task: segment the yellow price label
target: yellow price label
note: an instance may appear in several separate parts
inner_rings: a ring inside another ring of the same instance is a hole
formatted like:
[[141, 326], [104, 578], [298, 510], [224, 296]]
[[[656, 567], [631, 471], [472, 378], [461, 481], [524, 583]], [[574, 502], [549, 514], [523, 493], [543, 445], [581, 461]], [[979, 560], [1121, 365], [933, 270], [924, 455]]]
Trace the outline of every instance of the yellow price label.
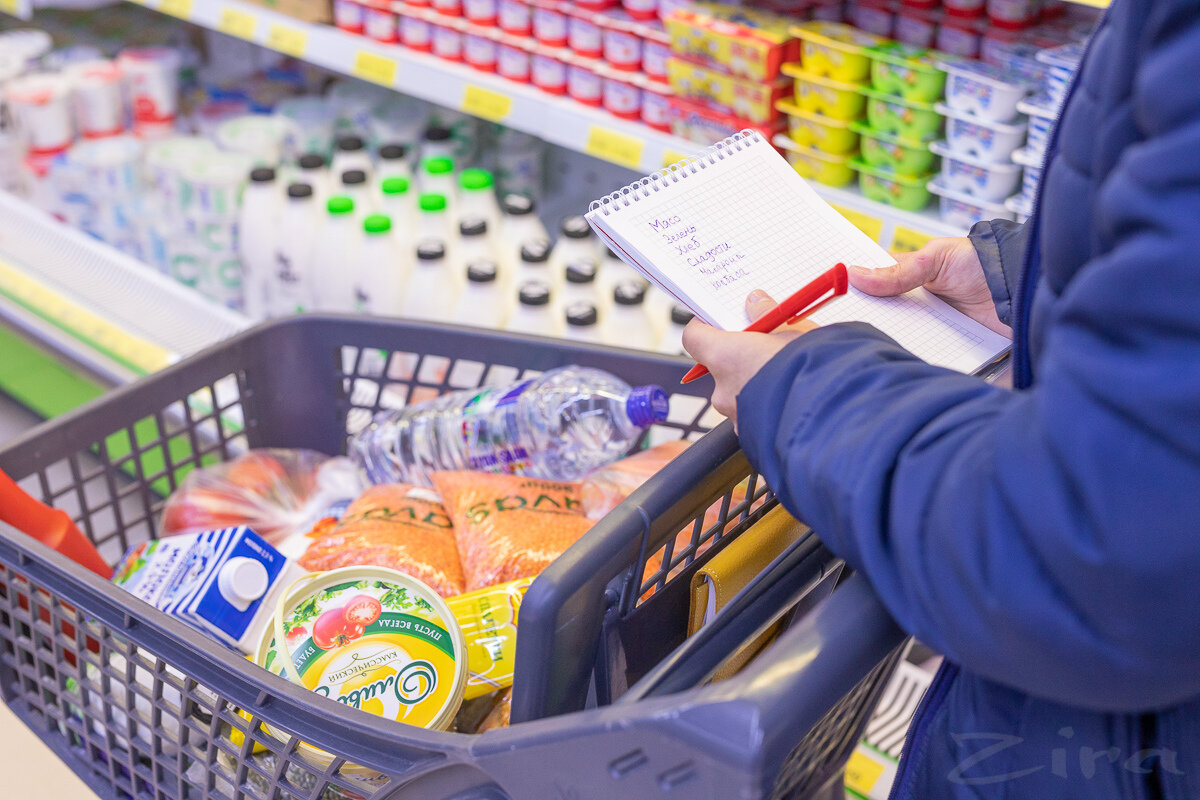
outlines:
[[894, 232], [891, 249], [896, 252], [910, 252], [918, 250], [935, 237], [930, 234], [923, 233], [906, 227], [897, 226]]
[[846, 765], [844, 773], [844, 784], [846, 788], [865, 796], [869, 793], [884, 771], [884, 766], [857, 748], [851, 755]]
[[357, 77], [379, 84], [390, 87], [395, 83], [398, 66], [395, 60], [366, 51], [357, 51], [353, 68], [353, 74]]
[[307, 32], [278, 24], [272, 24], [269, 30], [266, 46], [269, 48], [297, 58], [302, 58], [307, 48], [308, 36]]
[[64, 298], [45, 285], [0, 261], [0, 292], [10, 297], [18, 303], [128, 365], [146, 372], [152, 372], [167, 366], [172, 357], [169, 351], [157, 345], [132, 335], [73, 301]]
[[585, 147], [585, 153], [632, 169], [639, 169], [645, 141], [637, 137], [623, 134], [600, 125], [591, 125]]
[[252, 40], [257, 26], [257, 18], [251, 14], [227, 7], [223, 11], [217, 27], [219, 31], [241, 39]]
[[18, 0], [0, 0], [0, 12], [2, 12], [13, 16], [17, 16], [19, 12], [18, 5]]
[[512, 109], [512, 98], [508, 95], [493, 91], [477, 86], [468, 84], [465, 88], [461, 108], [465, 113], [495, 122], [501, 122], [508, 116]]
[[157, 9], [163, 13], [180, 18], [186, 19], [190, 18], [192, 7], [192, 0], [163, 0]]
[[832, 207], [856, 227], [875, 241], [879, 242], [882, 232], [883, 220], [855, 210], [833, 205]]
[[663, 167], [668, 167], [681, 161], [689, 159], [693, 156], [692, 155], [671, 149], [669, 149], [664, 152], [663, 161]]

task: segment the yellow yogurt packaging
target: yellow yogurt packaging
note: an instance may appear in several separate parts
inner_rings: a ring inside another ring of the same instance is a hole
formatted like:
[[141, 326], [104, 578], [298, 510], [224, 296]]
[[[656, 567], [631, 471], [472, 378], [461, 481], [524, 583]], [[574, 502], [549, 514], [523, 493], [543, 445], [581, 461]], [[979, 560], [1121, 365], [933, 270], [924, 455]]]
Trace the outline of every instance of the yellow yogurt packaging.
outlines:
[[468, 700], [493, 692], [511, 685], [513, 680], [518, 613], [524, 592], [533, 581], [531, 576], [450, 598], [446, 602], [462, 629], [467, 647], [469, 669], [464, 698]]
[[[347, 705], [382, 717], [434, 730], [449, 729], [462, 702], [468, 671], [467, 647], [461, 630], [447, 604], [430, 587], [400, 572], [380, 567], [354, 566], [313, 574], [299, 580], [287, 590], [257, 652], [256, 663], [315, 692]], [[327, 767], [333, 756], [301, 742], [298, 749], [306, 759]], [[348, 765], [342, 769], [368, 786], [383, 778], [373, 771]], [[272, 734], [285, 741], [289, 736], [264, 727]]]

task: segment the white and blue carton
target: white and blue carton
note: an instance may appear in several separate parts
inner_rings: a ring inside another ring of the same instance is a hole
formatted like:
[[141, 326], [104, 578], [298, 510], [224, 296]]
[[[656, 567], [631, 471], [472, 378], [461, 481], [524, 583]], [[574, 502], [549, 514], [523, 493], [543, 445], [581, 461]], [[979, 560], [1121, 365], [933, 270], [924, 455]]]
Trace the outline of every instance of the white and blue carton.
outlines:
[[274, 612], [278, 597], [292, 582], [308, 573], [285, 557], [247, 526], [172, 537], [142, 543], [131, 548], [116, 569], [113, 582], [135, 596], [246, 653], [254, 652]]

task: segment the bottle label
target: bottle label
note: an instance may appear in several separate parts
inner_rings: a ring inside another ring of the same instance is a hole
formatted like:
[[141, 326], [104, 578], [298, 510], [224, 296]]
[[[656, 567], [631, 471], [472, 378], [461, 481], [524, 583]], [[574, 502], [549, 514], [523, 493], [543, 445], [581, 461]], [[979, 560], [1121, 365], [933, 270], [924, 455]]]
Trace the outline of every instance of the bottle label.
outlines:
[[468, 466], [473, 469], [514, 474], [522, 474], [532, 466], [529, 452], [517, 442], [506, 442], [502, 436], [490, 435], [482, 416], [501, 411], [507, 407], [514, 405], [522, 393], [533, 383], [532, 379], [517, 384], [495, 400], [494, 404], [483, 404], [484, 399], [496, 394], [496, 389], [484, 390], [472, 397], [463, 407], [462, 433], [468, 454]]

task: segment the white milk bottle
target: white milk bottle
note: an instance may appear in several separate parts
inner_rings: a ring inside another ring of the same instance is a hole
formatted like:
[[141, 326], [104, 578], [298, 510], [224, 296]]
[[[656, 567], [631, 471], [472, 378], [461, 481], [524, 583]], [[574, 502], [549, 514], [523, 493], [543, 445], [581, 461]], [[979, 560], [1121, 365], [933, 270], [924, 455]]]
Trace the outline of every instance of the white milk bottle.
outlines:
[[507, 329], [512, 332], [535, 334], [550, 336], [559, 336], [562, 328], [561, 319], [555, 313], [551, 302], [552, 294], [550, 286], [542, 281], [529, 281], [519, 287], [517, 307], [508, 320]]
[[496, 200], [493, 174], [485, 169], [471, 168], [461, 171], [458, 181], [459, 215], [460, 220], [479, 217], [486, 220], [490, 231], [494, 234], [500, 230], [501, 214], [499, 205]]
[[539, 239], [548, 240], [548, 233], [536, 213], [536, 204], [533, 199], [526, 195], [517, 193], [511, 193], [504, 196], [501, 202], [501, 208], [503, 213], [501, 235], [504, 242], [516, 248], [523, 242]]
[[520, 286], [530, 281], [539, 281], [544, 283], [554, 290], [558, 289], [559, 277], [554, 274], [550, 264], [551, 244], [546, 238], [522, 241], [519, 251], [519, 259], [515, 275], [516, 285]]
[[354, 211], [354, 204], [351, 198], [343, 196], [333, 196], [326, 203], [327, 215], [316, 246], [313, 261], [314, 283], [314, 308], [318, 310], [348, 313], [355, 310], [355, 284], [348, 268], [352, 261], [359, 258], [354, 246], [358, 241], [359, 226]]
[[598, 344], [603, 343], [603, 338], [597, 309], [594, 304], [584, 301], [577, 301], [567, 305], [564, 312], [565, 329], [563, 335], [564, 339]]
[[275, 244], [278, 231], [278, 217], [281, 205], [275, 172], [272, 168], [255, 168], [250, 174], [250, 181], [243, 193], [238, 219], [238, 249], [243, 271], [243, 310], [251, 319], [262, 320], [268, 317], [267, 295], [274, 271]]
[[398, 245], [409, 250], [416, 237], [416, 220], [417, 216], [414, 193], [409, 179], [401, 176], [395, 176], [384, 179], [380, 187], [380, 213], [387, 215], [392, 222], [393, 237], [397, 240]]
[[356, 216], [360, 221], [376, 211], [374, 200], [371, 194], [368, 182], [368, 173], [360, 169], [354, 168], [340, 173], [340, 187], [338, 194], [349, 197], [354, 201]]
[[422, 193], [433, 194], [439, 194], [446, 198], [447, 207], [452, 219], [457, 220], [456, 208], [457, 196], [457, 186], [454, 161], [448, 157], [423, 158], [420, 167], [420, 182]]
[[337, 140], [331, 166], [332, 173], [339, 176], [348, 171], [355, 170], [362, 170], [368, 177], [372, 172], [374, 167], [369, 153], [362, 138], [356, 135], [347, 135], [341, 137]]
[[[463, 218], [459, 225], [459, 236], [457, 246], [458, 256], [463, 262], [469, 264], [479, 260], [494, 261], [496, 256], [492, 246], [488, 221], [481, 217]], [[498, 279], [502, 277], [498, 274]]]
[[682, 344], [682, 336], [684, 327], [690, 322], [694, 315], [691, 311], [682, 305], [676, 304], [671, 308], [668, 324], [659, 340], [658, 351], [670, 355], [682, 355], [686, 354]]
[[457, 302], [452, 321], [459, 324], [496, 329], [502, 329], [507, 321], [509, 304], [499, 278], [499, 268], [493, 260], [477, 260], [468, 263], [466, 270], [466, 284]]
[[580, 259], [566, 264], [564, 272], [564, 281], [562, 287], [562, 302], [565, 307], [580, 302], [591, 304], [596, 310], [598, 315], [603, 316], [606, 308], [602, 301], [602, 295], [599, 289], [597, 263], [592, 259]]
[[412, 176], [408, 158], [409, 152], [407, 146], [402, 144], [386, 144], [379, 147], [376, 165], [376, 180], [380, 183], [390, 178], [400, 177], [411, 180]]
[[268, 308], [271, 315], [278, 316], [301, 312], [312, 308], [313, 294], [312, 259], [319, 219], [314, 204], [312, 187], [302, 183], [294, 183], [288, 187], [286, 201], [281, 211], [279, 223], [279, 237], [276, 243], [274, 273], [268, 291]]
[[437, 321], [448, 321], [454, 313], [458, 299], [457, 278], [449, 273], [445, 243], [435, 239], [425, 239], [420, 241], [416, 249], [416, 261], [405, 294], [402, 314], [405, 318]]
[[330, 173], [327, 167], [324, 157], [316, 153], [308, 153], [301, 156], [296, 162], [297, 182], [306, 183], [313, 187], [315, 199], [319, 208], [327, 200], [333, 188], [330, 184]]
[[434, 124], [427, 127], [423, 134], [420, 147], [420, 154], [421, 160], [438, 157], [453, 157], [456, 145], [453, 139], [453, 131], [448, 127]]
[[567, 264], [584, 259], [595, 259], [597, 255], [595, 243], [591, 229], [583, 216], [576, 215], [564, 218], [560, 224], [560, 236], [554, 247], [552, 258], [556, 271], [564, 271]]
[[407, 258], [397, 247], [391, 233], [391, 224], [389, 218], [383, 215], [376, 214], [365, 217], [362, 224], [363, 234], [354, 267], [356, 309], [362, 312], [375, 315], [398, 316], [402, 313], [403, 304], [409, 272]]
[[613, 303], [608, 312], [605, 322], [605, 340], [610, 345], [641, 349], [655, 349], [659, 339], [645, 303], [645, 287], [633, 281], [619, 281], [613, 291]]

